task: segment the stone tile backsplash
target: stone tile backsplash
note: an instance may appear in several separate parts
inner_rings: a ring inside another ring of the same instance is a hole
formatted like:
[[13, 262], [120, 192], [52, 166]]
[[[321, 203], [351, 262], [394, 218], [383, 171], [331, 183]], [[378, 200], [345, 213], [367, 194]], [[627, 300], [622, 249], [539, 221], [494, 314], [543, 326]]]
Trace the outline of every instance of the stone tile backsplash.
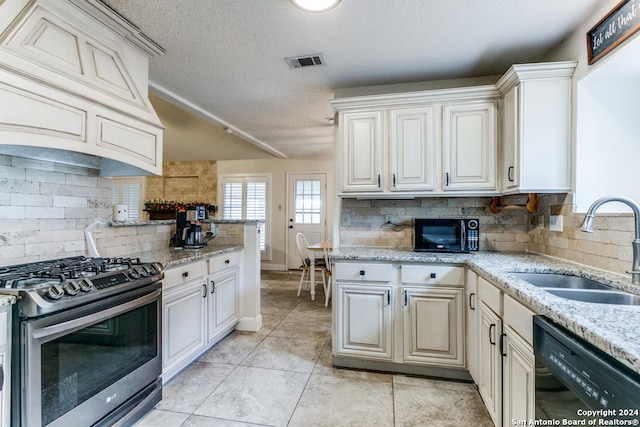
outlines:
[[[548, 255], [626, 275], [626, 271], [630, 269], [633, 256], [631, 246], [634, 235], [634, 223], [632, 214], [600, 214], [596, 216], [594, 233], [584, 233], [576, 230], [583, 218], [583, 214], [573, 214], [572, 194], [539, 195], [539, 210], [531, 215], [522, 206], [526, 200], [526, 196], [504, 196], [502, 202], [509, 208], [503, 208], [499, 214], [494, 214], [489, 210], [490, 197], [430, 198], [407, 200], [373, 200], [343, 199], [341, 214], [349, 213], [350, 227], [340, 226], [341, 245], [409, 249], [413, 248], [413, 233], [412, 220], [416, 217], [457, 217], [478, 218], [480, 222], [480, 251], [529, 251]], [[562, 215], [564, 220], [563, 232], [549, 231], [549, 215]], [[398, 226], [385, 226], [386, 215], [390, 215], [392, 222]]]
[[[498, 215], [491, 213], [489, 206], [491, 201], [489, 197], [476, 198], [462, 197], [458, 198], [427, 198], [407, 200], [373, 200], [343, 199], [342, 212], [350, 215], [350, 227], [341, 227], [341, 244], [347, 246], [369, 246], [391, 248], [413, 249], [413, 217], [445, 217], [478, 218], [481, 225], [480, 231], [481, 235], [480, 249], [491, 251], [525, 251], [528, 240], [528, 231], [529, 217], [524, 209], [505, 209]], [[385, 223], [386, 216], [390, 216], [392, 222], [396, 226], [390, 226]]]
[[[595, 221], [595, 232], [590, 234], [576, 230], [584, 215], [573, 214], [572, 195], [540, 195], [540, 209], [532, 215], [522, 208], [505, 208], [498, 214], [490, 213], [490, 197], [425, 198], [412, 200], [370, 200], [342, 199], [342, 212], [350, 215], [350, 227], [340, 226], [341, 245], [412, 249], [414, 228], [410, 225], [413, 218], [447, 216], [479, 218], [481, 226], [480, 248], [484, 251], [529, 251], [548, 255], [623, 274], [631, 268], [632, 256], [631, 243], [634, 237], [634, 222], [631, 214], [597, 214]], [[99, 177], [95, 170], [9, 156], [0, 155], [0, 265], [8, 265], [69, 256], [88, 255], [83, 229], [95, 219], [110, 222], [112, 211], [112, 183], [110, 178]], [[173, 229], [172, 225], [125, 227], [110, 227], [99, 224], [92, 233], [102, 256], [125, 256], [168, 244]], [[242, 236], [225, 232], [227, 225], [219, 224], [215, 243], [226, 244], [241, 240]], [[549, 231], [549, 218], [551, 214], [564, 216], [563, 232]], [[503, 204], [521, 203], [524, 196], [503, 197]], [[387, 214], [396, 226], [384, 225]]]
[[[110, 227], [105, 224], [112, 220], [112, 179], [98, 176], [96, 170], [4, 155], [0, 155], [0, 265], [10, 265], [71, 256], [89, 256], [83, 229], [97, 219], [106, 225], [97, 225], [92, 232], [100, 256], [127, 256], [151, 250], [160, 246], [168, 246], [175, 226], [166, 224], [129, 227]], [[243, 227], [235, 227], [237, 234], [227, 233], [228, 224], [218, 224], [218, 234], [212, 244], [237, 244], [243, 242]]]

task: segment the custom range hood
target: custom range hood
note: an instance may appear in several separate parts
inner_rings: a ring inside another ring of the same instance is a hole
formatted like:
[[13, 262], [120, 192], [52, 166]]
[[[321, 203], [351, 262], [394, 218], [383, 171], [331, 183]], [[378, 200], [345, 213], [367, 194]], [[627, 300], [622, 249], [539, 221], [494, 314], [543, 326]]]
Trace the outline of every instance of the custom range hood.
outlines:
[[148, 98], [148, 59], [165, 51], [141, 33], [139, 29], [106, 5], [96, 0], [0, 0], [0, 153], [58, 162], [97, 169], [105, 176], [162, 174], [162, 139], [163, 127]]

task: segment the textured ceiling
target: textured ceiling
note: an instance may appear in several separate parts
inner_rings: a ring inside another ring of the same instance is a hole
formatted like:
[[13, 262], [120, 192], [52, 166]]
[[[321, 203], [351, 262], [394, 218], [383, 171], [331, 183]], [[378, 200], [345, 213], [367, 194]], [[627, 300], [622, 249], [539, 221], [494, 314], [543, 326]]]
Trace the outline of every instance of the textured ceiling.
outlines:
[[[135, 24], [148, 36], [166, 49], [166, 54], [150, 60], [150, 85], [153, 92], [205, 118], [216, 125], [229, 127], [236, 135], [280, 157], [317, 159], [331, 157], [333, 149], [333, 129], [325, 120], [333, 115], [330, 103], [334, 89], [354, 87], [503, 74], [511, 64], [539, 61], [589, 15], [598, 0], [343, 0], [336, 8], [324, 13], [306, 13], [286, 0], [103, 0]], [[185, 160], [172, 157], [186, 152], [198, 159], [215, 159], [219, 151], [206, 143], [190, 146], [190, 139], [179, 149], [167, 147], [164, 160]], [[316, 53], [323, 54], [325, 65], [291, 70], [283, 58]], [[174, 138], [167, 138], [167, 145], [175, 144]], [[223, 141], [229, 145], [238, 139]], [[247, 146], [237, 146], [238, 153]]]

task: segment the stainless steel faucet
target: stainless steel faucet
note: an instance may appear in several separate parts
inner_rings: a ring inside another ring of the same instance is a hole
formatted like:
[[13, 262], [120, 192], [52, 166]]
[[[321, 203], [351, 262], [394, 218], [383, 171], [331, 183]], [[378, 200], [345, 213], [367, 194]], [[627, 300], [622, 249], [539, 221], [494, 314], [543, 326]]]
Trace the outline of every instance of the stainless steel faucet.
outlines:
[[634, 214], [635, 224], [635, 238], [632, 243], [633, 254], [632, 269], [633, 270], [626, 272], [631, 274], [633, 284], [640, 284], [640, 207], [637, 203], [630, 199], [625, 197], [614, 196], [600, 198], [591, 205], [579, 229], [585, 232], [593, 232], [593, 224], [596, 210], [602, 205], [609, 202], [620, 202], [629, 206], [632, 210]]

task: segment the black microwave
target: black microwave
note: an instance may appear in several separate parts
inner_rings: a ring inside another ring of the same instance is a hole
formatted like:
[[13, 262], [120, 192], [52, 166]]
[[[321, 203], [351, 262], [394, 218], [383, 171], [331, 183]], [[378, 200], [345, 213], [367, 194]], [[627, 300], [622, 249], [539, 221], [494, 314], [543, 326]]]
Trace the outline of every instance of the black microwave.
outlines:
[[414, 231], [414, 250], [417, 252], [461, 252], [478, 251], [479, 247], [479, 223], [478, 219], [436, 218], [416, 218], [414, 221], [415, 226]]

